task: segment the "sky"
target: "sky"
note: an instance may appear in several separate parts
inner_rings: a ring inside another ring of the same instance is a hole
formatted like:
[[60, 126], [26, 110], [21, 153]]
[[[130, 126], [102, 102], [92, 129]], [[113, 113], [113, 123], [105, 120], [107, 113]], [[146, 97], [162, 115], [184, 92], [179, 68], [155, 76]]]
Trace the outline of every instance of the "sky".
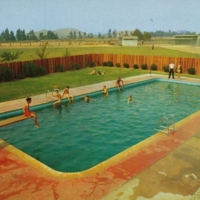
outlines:
[[0, 0], [0, 33], [7, 28], [15, 33], [17, 29], [25, 30], [27, 34], [31, 30], [37, 31], [46, 30], [54, 31], [55, 30], [67, 28], [74, 28], [84, 32], [96, 34], [100, 33], [102, 34], [107, 33], [109, 29], [120, 31], [133, 31], [138, 28], [141, 32], [148, 31], [155, 31], [159, 30], [166, 31], [174, 31], [185, 30], [193, 32], [200, 33], [200, 0]]

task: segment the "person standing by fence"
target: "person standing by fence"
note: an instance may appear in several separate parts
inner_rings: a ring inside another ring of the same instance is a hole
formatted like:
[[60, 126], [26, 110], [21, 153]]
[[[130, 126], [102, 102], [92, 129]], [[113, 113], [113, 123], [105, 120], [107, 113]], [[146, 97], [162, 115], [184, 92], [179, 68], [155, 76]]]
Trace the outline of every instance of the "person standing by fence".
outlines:
[[178, 76], [178, 79], [180, 79], [181, 67], [181, 63], [179, 61], [177, 69]]
[[172, 75], [173, 80], [174, 78], [174, 65], [175, 67], [174, 62], [171, 62], [169, 65], [169, 75], [168, 80], [171, 76]]

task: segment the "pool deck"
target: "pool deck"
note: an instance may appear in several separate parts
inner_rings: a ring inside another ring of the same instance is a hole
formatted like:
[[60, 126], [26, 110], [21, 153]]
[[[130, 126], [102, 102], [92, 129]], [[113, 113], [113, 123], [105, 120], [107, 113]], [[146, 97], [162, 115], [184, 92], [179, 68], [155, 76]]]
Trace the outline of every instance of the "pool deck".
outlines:
[[[90, 169], [82, 172], [74, 173], [66, 173], [58, 172], [46, 166], [2, 140], [0, 140], [0, 199], [4, 200], [85, 200], [148, 200], [195, 200], [200, 199], [200, 152], [200, 110], [175, 124], [175, 130], [168, 135], [159, 132], [151, 137]], [[107, 81], [107, 82], [70, 89], [71, 95], [82, 95], [102, 89], [104, 84], [107, 88], [111, 88], [115, 85], [115, 81]], [[0, 103], [0, 114], [6, 112], [22, 108], [26, 99], [20, 99], [3, 103]], [[168, 78], [165, 76], [152, 74], [150, 74], [123, 79], [125, 84], [132, 83], [153, 78]], [[36, 96], [32, 96], [32, 106], [47, 102], [46, 94]], [[182, 78], [179, 81], [199, 82], [199, 79]], [[0, 125], [3, 125], [4, 121], [0, 121]]]

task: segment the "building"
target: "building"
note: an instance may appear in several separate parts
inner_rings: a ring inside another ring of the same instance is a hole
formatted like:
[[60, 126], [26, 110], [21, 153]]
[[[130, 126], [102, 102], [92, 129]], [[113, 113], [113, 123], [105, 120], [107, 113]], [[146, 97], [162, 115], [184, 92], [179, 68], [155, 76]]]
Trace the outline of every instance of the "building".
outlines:
[[126, 36], [122, 37], [122, 46], [138, 46], [138, 37], [136, 36]]
[[178, 45], [199, 45], [200, 42], [199, 41], [200, 39], [198, 35], [175, 35], [175, 44]]

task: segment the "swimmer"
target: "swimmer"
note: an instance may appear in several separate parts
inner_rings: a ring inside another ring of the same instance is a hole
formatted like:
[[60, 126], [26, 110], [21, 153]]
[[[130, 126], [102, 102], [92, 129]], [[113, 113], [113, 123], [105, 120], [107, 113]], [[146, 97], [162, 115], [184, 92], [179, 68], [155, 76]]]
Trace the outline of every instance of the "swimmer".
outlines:
[[102, 91], [105, 96], [108, 96], [108, 90], [106, 86], [104, 84]]
[[83, 101], [89, 102], [91, 98], [88, 96], [84, 96], [86, 97], [81, 97], [85, 100]]
[[[64, 89], [62, 97], [63, 97], [65, 94], [67, 99], [68, 97], [68, 102], [73, 102], [74, 101], [74, 97], [69, 93], [69, 86], [65, 86], [67, 87]], [[71, 97], [71, 101], [70, 99]]]
[[124, 88], [123, 81], [119, 76], [116, 82], [116, 86], [117, 85], [119, 91], [120, 91], [120, 87], [123, 89]]
[[37, 116], [35, 112], [30, 111], [29, 107], [29, 103], [30, 104], [32, 99], [29, 97], [27, 98], [26, 99], [27, 103], [24, 105], [23, 110], [24, 116], [31, 118], [32, 116], [34, 119], [34, 123], [37, 128], [39, 128], [39, 125], [37, 121]]
[[131, 95], [128, 97], [128, 103], [131, 103], [133, 99]]
[[61, 101], [62, 99], [61, 94], [60, 94], [58, 89], [56, 89], [56, 95], [53, 96], [56, 97], [57, 97], [57, 101], [53, 103], [55, 105], [53, 106], [61, 105]]

